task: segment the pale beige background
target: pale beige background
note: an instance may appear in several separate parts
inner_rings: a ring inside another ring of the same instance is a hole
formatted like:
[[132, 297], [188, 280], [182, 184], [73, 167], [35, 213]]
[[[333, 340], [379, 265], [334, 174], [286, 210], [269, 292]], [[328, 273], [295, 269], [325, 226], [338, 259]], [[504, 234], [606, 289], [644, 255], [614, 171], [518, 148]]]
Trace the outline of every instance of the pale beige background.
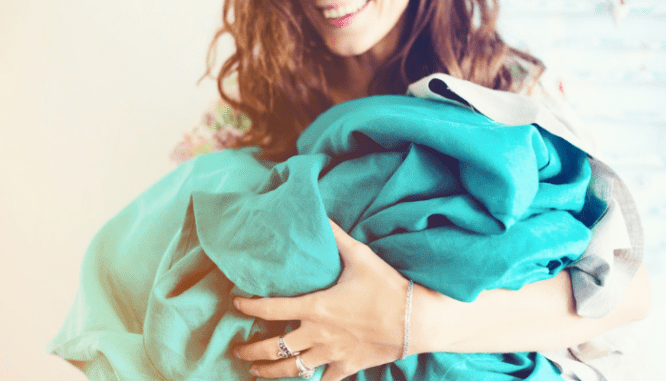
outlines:
[[168, 154], [188, 125], [192, 125], [216, 95], [214, 81], [195, 84], [204, 71], [207, 46], [220, 20], [222, 2], [218, 0], [168, 1], [0, 0], [0, 381], [45, 380], [77, 380], [78, 373], [61, 360], [46, 355], [44, 349], [50, 338], [55, 335], [74, 297], [80, 264], [86, 246], [100, 226], [143, 190], [170, 169]]

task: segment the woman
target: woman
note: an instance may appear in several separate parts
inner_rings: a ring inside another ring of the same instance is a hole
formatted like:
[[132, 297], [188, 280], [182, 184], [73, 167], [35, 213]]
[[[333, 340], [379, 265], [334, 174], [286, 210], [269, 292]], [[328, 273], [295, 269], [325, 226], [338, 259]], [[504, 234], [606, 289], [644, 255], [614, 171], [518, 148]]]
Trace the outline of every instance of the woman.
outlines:
[[[229, 31], [235, 39], [237, 51], [223, 66], [218, 83], [233, 73], [238, 74], [239, 98], [230, 97], [228, 89], [221, 87], [221, 97], [252, 119], [252, 126], [236, 145], [262, 147], [261, 159], [283, 160], [295, 154], [298, 136], [319, 114], [334, 104], [374, 94], [403, 94], [409, 83], [429, 74], [442, 72], [498, 90], [517, 91], [525, 85], [506, 63], [517, 53], [505, 46], [495, 31], [496, 2], [378, 0], [338, 3], [301, 0], [254, 3], [246, 1], [226, 2], [224, 12], [227, 26], [217, 36]], [[368, 247], [354, 240], [332, 222], [332, 228], [345, 268], [335, 287], [299, 298], [254, 299], [234, 298], [234, 306], [244, 314], [270, 320], [301, 320], [300, 327], [285, 336], [279, 348], [277, 337], [234, 347], [234, 354], [242, 360], [255, 362], [249, 370], [257, 377], [272, 378], [308, 375], [308, 369], [327, 364], [322, 380], [338, 380], [364, 369], [394, 361], [405, 355], [434, 352], [474, 353], [535, 352], [574, 346], [624, 323], [643, 318], [649, 309], [649, 288], [642, 265], [616, 307], [603, 317], [594, 320], [580, 317], [576, 314], [575, 286], [566, 271], [553, 278], [529, 285], [518, 291], [494, 290], [484, 292], [473, 304], [462, 303], [416, 284], [411, 295], [409, 282], [372, 252]], [[127, 331], [140, 333], [147, 306], [139, 304], [128, 307], [134, 326], [123, 323]], [[158, 266], [156, 261], [147, 267], [145, 279], [136, 282], [152, 282], [151, 274]], [[405, 312], [406, 299], [412, 299], [411, 314]], [[480, 27], [474, 27], [474, 13], [480, 15]], [[411, 324], [405, 325], [406, 316], [411, 316]], [[146, 362], [156, 361], [154, 352]], [[145, 361], [140, 353], [135, 361]], [[282, 360], [278, 353], [288, 356]]]
[[[291, 154], [300, 129], [309, 124], [314, 117], [332, 104], [374, 93], [404, 93], [408, 84], [434, 72], [444, 72], [494, 89], [517, 91], [524, 86], [507, 65], [507, 58], [516, 53], [505, 45], [495, 31], [498, 2], [380, 0], [339, 2], [299, 0], [301, 1], [263, 2], [261, 8], [249, 2], [226, 2], [224, 12], [227, 20], [236, 19], [218, 34], [229, 32], [236, 39], [237, 51], [225, 64], [220, 74], [220, 82], [237, 69], [241, 102], [234, 101], [223, 86], [219, 88], [224, 99], [251, 117], [253, 125], [242, 144], [264, 144], [266, 157], [283, 158]], [[415, 305], [414, 319], [445, 315], [460, 316], [465, 326], [454, 325], [449, 330], [427, 321], [412, 320], [413, 326], [424, 330], [420, 336], [429, 338], [422, 351], [503, 352], [547, 350], [572, 346], [591, 338], [624, 322], [641, 318], [648, 311], [649, 300], [645, 273], [642, 268], [622, 302], [613, 312], [598, 320], [583, 319], [575, 314], [570, 281], [565, 271], [552, 281], [545, 281], [518, 292], [489, 292], [484, 299], [462, 307], [471, 315], [450, 313], [450, 301], [435, 301], [442, 296], [430, 295], [432, 302]], [[359, 313], [324, 309], [337, 316], [308, 316], [316, 322], [328, 318], [329, 322], [314, 324], [309, 334], [324, 330], [335, 337], [316, 345], [304, 338], [294, 338], [294, 351], [311, 348], [306, 363], [314, 365], [332, 363], [325, 379], [336, 380], [362, 369], [399, 358], [400, 348], [389, 346], [383, 356], [373, 358], [350, 344], [362, 336], [357, 333], [340, 331], [340, 326], [352, 327], [355, 320], [361, 326], [375, 318], [369, 311]], [[238, 299], [240, 310], [251, 315], [274, 319], [283, 316], [279, 311], [306, 310], [310, 299], [291, 301], [254, 301]], [[255, 365], [252, 372], [265, 377], [296, 376], [296, 367], [292, 359]], [[262, 343], [238, 348], [238, 356], [249, 361], [276, 360], [273, 339]], [[344, 237], [344, 233], [334, 227], [343, 257], [346, 250], [364, 255], [368, 248]], [[497, 314], [496, 305], [503, 298], [512, 299], [499, 314], [507, 320], [483, 321], [485, 315]], [[428, 299], [428, 291], [416, 286], [414, 301], [419, 304]], [[544, 304], [543, 315], [527, 307], [538, 304], [532, 297]], [[336, 303], [334, 290], [331, 296], [322, 293], [321, 298]], [[377, 287], [371, 283], [357, 286], [365, 291]], [[474, 13], [480, 16], [480, 27], [476, 28], [473, 23]], [[400, 292], [389, 305], [401, 305]], [[462, 333], [458, 342], [450, 336], [452, 332]], [[354, 316], [354, 321], [338, 320], [340, 316]], [[400, 316], [394, 316], [393, 327], [400, 326]], [[266, 54], [257, 56], [250, 57], [255, 50]], [[515, 311], [530, 312], [517, 317]], [[272, 38], [268, 38], [268, 30], [273, 30]], [[465, 327], [475, 332], [463, 333]]]

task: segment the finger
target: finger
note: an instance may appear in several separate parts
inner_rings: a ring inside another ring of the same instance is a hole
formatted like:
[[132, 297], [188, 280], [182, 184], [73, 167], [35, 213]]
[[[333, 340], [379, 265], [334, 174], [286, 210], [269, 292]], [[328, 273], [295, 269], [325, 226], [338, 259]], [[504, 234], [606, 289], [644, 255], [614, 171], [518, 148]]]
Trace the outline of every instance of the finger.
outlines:
[[306, 307], [310, 301], [308, 295], [291, 298], [266, 298], [252, 299], [240, 297], [234, 298], [234, 305], [236, 309], [246, 315], [260, 318], [266, 320], [302, 320], [303, 315], [302, 312], [307, 311]]
[[[280, 350], [278, 343], [279, 337], [275, 337], [250, 344], [241, 345], [234, 347], [234, 354], [239, 358], [246, 361], [271, 360], [277, 360], [281, 359], [278, 354]], [[304, 326], [285, 335], [283, 339], [288, 348], [292, 353], [301, 352], [311, 347], [312, 343], [308, 334], [309, 330]]]
[[336, 364], [329, 364], [326, 369], [320, 381], [340, 381], [347, 377], [357, 372], [345, 372], [341, 367]]
[[269, 379], [287, 377], [294, 377], [298, 376], [299, 372], [298, 368], [296, 367], [294, 358], [290, 358], [288, 359], [283, 359], [266, 363], [255, 363], [250, 368], [250, 373], [256, 377]]
[[[299, 370], [296, 364], [296, 357], [265, 363], [256, 363], [251, 366], [250, 370], [253, 375], [257, 377], [269, 378], [292, 377], [298, 376]], [[315, 369], [322, 365], [326, 364], [325, 357], [321, 357], [325, 354], [325, 347], [318, 347], [318, 348], [310, 350], [300, 355], [301, 359], [305, 365], [312, 369]]]

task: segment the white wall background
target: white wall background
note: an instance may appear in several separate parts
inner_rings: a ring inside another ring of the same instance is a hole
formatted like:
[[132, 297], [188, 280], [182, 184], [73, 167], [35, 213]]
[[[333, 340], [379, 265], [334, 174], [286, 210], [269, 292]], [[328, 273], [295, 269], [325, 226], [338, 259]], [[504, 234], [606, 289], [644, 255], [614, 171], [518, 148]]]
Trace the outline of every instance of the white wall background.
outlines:
[[[545, 78], [555, 83], [562, 81], [567, 99], [588, 126], [607, 162], [618, 172], [634, 195], [642, 220], [645, 233], [645, 262], [652, 285], [654, 303], [651, 315], [637, 326], [646, 339], [655, 362], [661, 366], [666, 358], [666, 106], [666, 0], [625, 0], [624, 16], [619, 23], [614, 22], [611, 4], [620, 0], [501, 0], [503, 11], [500, 28], [507, 40], [521, 48], [528, 50], [544, 61], [548, 68]], [[662, 376], [666, 376], [662, 366]]]
[[[82, 377], [62, 361], [44, 354], [44, 347], [59, 328], [74, 297], [80, 263], [87, 244], [99, 227], [123, 206], [172, 167], [167, 156], [186, 128], [197, 121], [202, 111], [216, 96], [213, 80], [195, 86], [204, 69], [207, 46], [220, 20], [221, 0], [199, 0], [195, 2], [153, 0], [110, 2], [75, 0], [0, 0], [0, 380], [76, 380]], [[506, 17], [503, 27], [507, 34], [543, 59], [566, 86], [567, 96], [600, 138], [610, 159], [626, 176], [639, 201], [647, 232], [648, 261], [655, 286], [655, 314], [647, 321], [657, 359], [665, 358], [666, 285], [664, 273], [666, 202], [662, 192], [666, 187], [666, 132], [666, 18], [655, 6], [663, 6], [663, 0], [628, 1], [636, 6], [621, 26], [615, 26], [602, 0], [504, 0]]]

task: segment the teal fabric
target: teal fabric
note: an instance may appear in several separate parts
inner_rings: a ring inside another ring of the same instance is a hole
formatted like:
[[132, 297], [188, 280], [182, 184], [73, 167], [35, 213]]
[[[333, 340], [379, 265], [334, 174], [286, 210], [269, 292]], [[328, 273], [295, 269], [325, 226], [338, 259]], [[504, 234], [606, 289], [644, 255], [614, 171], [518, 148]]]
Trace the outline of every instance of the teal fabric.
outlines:
[[[517, 289], [526, 284], [551, 277], [578, 258], [590, 240], [590, 229], [577, 219], [585, 205], [585, 219], [594, 222], [603, 208], [585, 197], [591, 171], [585, 153], [535, 125], [504, 126], [466, 108], [448, 103], [402, 96], [374, 96], [340, 104], [325, 112], [302, 134], [298, 142], [299, 154], [280, 164], [255, 160], [256, 149], [226, 150], [186, 162], [138, 198], [99, 232], [87, 254], [79, 296], [65, 326], [52, 345], [52, 351], [66, 358], [87, 362], [103, 355], [107, 371], [119, 379], [218, 380], [250, 380], [249, 365], [234, 358], [229, 351], [232, 344], [276, 336], [297, 327], [295, 322], [266, 322], [241, 316], [230, 306], [233, 295], [292, 296], [330, 287], [340, 274], [340, 258], [326, 216], [364, 243], [409, 279], [462, 301], [472, 302], [483, 289], [504, 288]], [[438, 353], [418, 355], [356, 374], [357, 380], [538, 380], [561, 379], [556, 368], [540, 354], [466, 354]]]

